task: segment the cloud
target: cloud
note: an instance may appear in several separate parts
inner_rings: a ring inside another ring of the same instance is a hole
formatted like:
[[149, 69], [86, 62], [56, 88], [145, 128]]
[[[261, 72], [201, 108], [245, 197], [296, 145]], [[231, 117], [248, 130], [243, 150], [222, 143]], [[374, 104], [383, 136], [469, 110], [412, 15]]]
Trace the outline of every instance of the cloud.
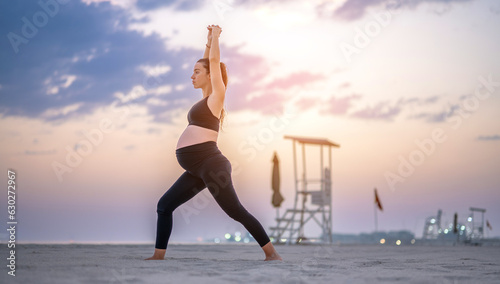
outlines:
[[123, 147], [125, 148], [122, 148], [128, 151], [131, 151], [135, 149], [136, 147], [136, 145], [130, 144]]
[[395, 117], [402, 111], [402, 107], [399, 105], [391, 105], [385, 102], [379, 102], [376, 106], [372, 107], [367, 107], [363, 109], [350, 114], [351, 117], [364, 119], [377, 120], [391, 120]]
[[[226, 63], [229, 81], [226, 96], [226, 103], [231, 110], [241, 110], [251, 108], [247, 99], [248, 94], [251, 94], [258, 91], [263, 91], [264, 89], [261, 83], [267, 76], [269, 72], [269, 66], [262, 57], [251, 55], [247, 55], [243, 56], [239, 51], [240, 47], [223, 47], [225, 58], [222, 60]], [[232, 81], [234, 77], [236, 80]]]
[[[251, 110], [259, 112], [263, 114], [274, 114], [283, 112], [283, 106], [290, 97], [286, 91], [295, 86], [302, 88], [307, 85], [319, 80], [324, 79], [324, 76], [315, 74], [305, 71], [296, 72], [280, 78], [275, 79], [269, 83], [263, 85], [261, 82], [268, 78], [269, 68], [267, 64], [262, 58], [247, 55], [243, 56], [237, 54], [238, 47], [224, 53], [229, 56], [229, 68], [234, 64], [234, 70], [229, 69], [229, 76], [231, 79], [231, 74], [240, 79], [234, 86], [230, 83], [228, 87], [227, 104], [231, 110]], [[242, 96], [242, 94], [251, 94], [251, 96]]]
[[201, 0], [138, 0], [136, 3], [136, 7], [141, 10], [145, 11], [152, 10], [164, 7], [171, 7], [177, 10], [181, 10], [185, 11], [196, 10], [203, 7], [205, 1]]
[[[199, 95], [198, 90], [191, 89], [190, 80], [193, 65], [202, 53], [202, 49], [182, 48], [172, 51], [164, 47], [168, 39], [153, 33], [147, 36], [139, 32], [127, 29], [130, 24], [138, 21], [125, 9], [108, 1], [92, 2], [72, 2], [60, 6], [60, 11], [25, 44], [19, 44], [19, 52], [15, 53], [8, 40], [0, 41], [0, 48], [5, 51], [0, 54], [0, 116], [22, 116], [55, 122], [92, 113], [95, 109], [110, 106], [114, 103], [119, 107], [130, 103], [144, 106], [155, 122], [169, 122], [182, 111], [187, 111]], [[241, 46], [223, 46], [224, 61], [228, 67], [229, 82], [226, 104], [228, 111], [252, 110], [264, 114], [283, 111], [284, 102], [291, 98], [290, 88], [299, 87], [325, 79], [323, 75], [300, 71], [267, 82], [270, 71], [269, 64], [262, 57], [241, 52]], [[2, 1], [0, 8], [6, 12], [0, 27], [0, 34], [14, 33], [23, 35], [23, 18], [32, 19], [35, 13], [44, 10], [35, 2], [17, 2], [9, 6]], [[389, 107], [382, 104], [355, 112], [350, 116], [358, 118], [390, 119], [398, 114], [404, 106], [435, 103], [438, 97], [431, 97], [425, 101], [421, 99], [407, 99]], [[347, 114], [353, 107], [353, 101], [361, 97], [353, 95], [346, 97], [333, 97], [319, 110], [325, 113], [337, 115]], [[139, 1], [135, 5], [143, 5], [143, 9], [167, 5], [180, 8], [186, 1]], [[302, 108], [312, 107], [316, 102], [302, 98]], [[346, 81], [337, 88], [345, 89], [351, 86]], [[255, 1], [251, 3], [264, 5], [264, 1]], [[248, 5], [236, 1], [233, 5]], [[430, 121], [442, 119], [429, 117]]]
[[[13, 115], [41, 118], [47, 120], [59, 119], [91, 112], [95, 107], [111, 104], [115, 99], [114, 94], [118, 92], [127, 93], [139, 84], [149, 90], [160, 86], [147, 83], [150, 76], [144, 73], [145, 66], [169, 66], [177, 72], [170, 72], [162, 78], [165, 82], [178, 82], [190, 76], [190, 71], [181, 67], [195, 60], [199, 52], [191, 49], [185, 49], [175, 52], [166, 52], [163, 39], [154, 33], [147, 37], [137, 32], [124, 29], [132, 19], [124, 10], [105, 2], [87, 5], [80, 2], [71, 2], [60, 7], [60, 11], [25, 44], [21, 44], [17, 55], [8, 40], [1, 41], [0, 70], [0, 98], [0, 111], [4, 116]], [[6, 16], [0, 26], [0, 34], [12, 33], [23, 35], [23, 17], [30, 19], [35, 12], [43, 10], [34, 2], [6, 6], [3, 1], [0, 8], [4, 11]], [[177, 91], [171, 95], [178, 98], [186, 95], [181, 91]]]
[[319, 80], [325, 78], [322, 75], [314, 74], [304, 71], [295, 73], [289, 75], [285, 77], [276, 79], [270, 83], [266, 87], [269, 89], [288, 89], [294, 86], [303, 86]]
[[381, 5], [379, 4], [386, 2], [386, 0], [347, 0], [344, 4], [334, 11], [333, 16], [336, 18], [340, 18], [346, 20], [355, 20], [363, 17], [367, 8], [371, 6]]
[[411, 115], [407, 118], [412, 119], [420, 119], [426, 121], [424, 122], [433, 123], [439, 123], [444, 122], [450, 117], [454, 116], [456, 111], [461, 107], [457, 104], [453, 104], [455, 105], [450, 105], [443, 110], [442, 111], [434, 112], [422, 112], [412, 115]]
[[[248, 56], [243, 56], [236, 54], [237, 49], [233, 49], [229, 54], [230, 62], [239, 61], [235, 65], [235, 70], [229, 73], [229, 77], [234, 71], [234, 76], [242, 79], [234, 85], [228, 85], [227, 105], [232, 110], [251, 110], [259, 112], [263, 114], [274, 114], [283, 112], [283, 106], [285, 102], [289, 97], [283, 92], [295, 86], [302, 88], [308, 84], [324, 78], [323, 76], [314, 74], [304, 71], [294, 73], [284, 77], [278, 78], [267, 84], [261, 84], [262, 81], [266, 79], [269, 70], [266, 62], [259, 58]], [[250, 96], [242, 96], [242, 94], [258, 94]], [[249, 71], [251, 70], [260, 70], [258, 71]]]
[[500, 6], [490, 6], [489, 11], [490, 9], [490, 12], [496, 15], [500, 15]]
[[[341, 97], [332, 96], [326, 101], [317, 98], [305, 97], [301, 98], [296, 102], [296, 106], [303, 111], [313, 108], [317, 108], [322, 115], [347, 115], [347, 118], [351, 118], [373, 120], [391, 120], [400, 114], [408, 112], [414, 112], [416, 108], [419, 112], [423, 107], [426, 108], [432, 107], [437, 104], [440, 98], [439, 96], [432, 96], [424, 98], [413, 97], [409, 98], [400, 98], [392, 102], [385, 101], [376, 103], [375, 106], [365, 106], [360, 109], [355, 106], [356, 100], [361, 103], [362, 95], [356, 94], [350, 94], [352, 95]], [[421, 119], [431, 123], [444, 121], [449, 117], [453, 115], [459, 106], [455, 105], [449, 107], [444, 111], [435, 113], [429, 112], [420, 112], [406, 116], [409, 119]], [[342, 86], [348, 87], [350, 83], [344, 83]], [[358, 109], [353, 111], [353, 109]]]
[[[453, 115], [458, 107], [458, 105], [450, 105], [442, 110], [438, 111], [429, 111], [429, 108], [433, 108], [437, 104], [441, 98], [440, 96], [428, 96], [430, 97], [422, 98], [415, 97], [409, 98], [402, 98], [398, 100], [397, 105], [406, 111], [410, 113], [407, 117], [408, 119], [423, 120], [429, 123], [437, 123], [446, 121], [447, 118]], [[424, 112], [421, 108], [425, 108]]]
[[343, 89], [348, 88], [352, 85], [348, 82], [346, 82], [342, 83], [342, 84], [338, 86], [338, 89]]
[[296, 103], [296, 105], [300, 110], [305, 111], [316, 106], [319, 102], [319, 99], [315, 98], [307, 97], [301, 97]]
[[327, 108], [323, 108], [320, 112], [324, 114], [341, 115], [345, 114], [352, 108], [353, 104], [353, 101], [361, 98], [361, 96], [356, 94], [354, 94], [349, 96], [337, 98], [335, 97], [331, 97], [329, 101], [324, 104]]
[[58, 152], [54, 149], [50, 150], [27, 150], [23, 153], [26, 155], [34, 156], [45, 155], [54, 155]]
[[[119, 6], [104, 1], [91, 3], [71, 2], [60, 7], [60, 11], [25, 44], [19, 45], [19, 52], [15, 53], [8, 40], [0, 41], [0, 47], [4, 52], [0, 53], [0, 116], [22, 116], [55, 122], [92, 113], [95, 109], [113, 105], [118, 107], [131, 103], [145, 106], [155, 122], [170, 122], [179, 110], [187, 110], [200, 94], [191, 88], [190, 81], [192, 67], [204, 50], [185, 48], [168, 51], [165, 47], [165, 39], [154, 33], [148, 36], [126, 28], [135, 21], [130, 14]], [[262, 57], [240, 53], [241, 46], [229, 47], [222, 45], [224, 52], [223, 61], [228, 65], [229, 81], [226, 104], [230, 110], [241, 110], [250, 109], [265, 113], [282, 110], [283, 97], [278, 91], [317, 80], [322, 77], [302, 71], [283, 78], [279, 78], [269, 84], [271, 94], [262, 82], [268, 77], [269, 69], [267, 62]], [[23, 17], [31, 18], [38, 11], [43, 11], [34, 1], [8, 5], [2, 2], [0, 9], [6, 12], [0, 27], [0, 34], [14, 33], [22, 35]]]
[[66, 117], [69, 113], [77, 111], [82, 105], [81, 103], [76, 103], [70, 105], [59, 108], [51, 108], [44, 111], [41, 115], [41, 117], [49, 118], [60, 117]]
[[[335, 9], [332, 14], [332, 17], [348, 21], [352, 21], [360, 19], [364, 17], [368, 9], [374, 7], [380, 8], [388, 10], [399, 9], [406, 7], [413, 9], [423, 3], [432, 3], [437, 4], [448, 5], [447, 10], [449, 10], [449, 5], [453, 3], [459, 2], [463, 2], [474, 1], [472, 0], [346, 0], [343, 5]], [[317, 7], [318, 12], [325, 8], [327, 1]]]
[[284, 109], [283, 108], [284, 102], [286, 99], [284, 95], [278, 93], [272, 92], [267, 92], [262, 95], [257, 97], [253, 97], [246, 100], [245, 105], [245, 109], [250, 109], [254, 111], [259, 112], [265, 115], [282, 114]]
[[162, 130], [158, 128], [153, 128], [151, 127], [147, 129], [147, 133], [150, 134], [161, 134], [162, 132]]
[[[266, 84], [262, 83], [267, 79], [270, 70], [267, 62], [262, 58], [257, 56], [241, 54], [239, 51], [240, 47], [225, 48], [224, 53], [227, 59], [224, 60], [228, 68], [228, 73], [229, 81], [226, 98], [228, 111], [247, 110], [251, 110], [259, 112], [263, 114], [274, 114], [283, 112], [283, 106], [290, 97], [289, 93], [289, 89], [295, 87], [303, 88], [305, 86], [319, 80], [324, 79], [324, 76], [315, 74], [305, 71], [296, 72], [283, 77], [277, 78]], [[232, 77], [238, 78], [235, 83], [230, 82]]]
[[437, 96], [433, 96], [429, 97], [424, 100], [423, 99], [423, 104], [429, 104], [436, 103], [439, 99], [441, 97]]
[[482, 136], [482, 135], [477, 137], [477, 140], [482, 141], [499, 141], [500, 139], [500, 135], [496, 135]]

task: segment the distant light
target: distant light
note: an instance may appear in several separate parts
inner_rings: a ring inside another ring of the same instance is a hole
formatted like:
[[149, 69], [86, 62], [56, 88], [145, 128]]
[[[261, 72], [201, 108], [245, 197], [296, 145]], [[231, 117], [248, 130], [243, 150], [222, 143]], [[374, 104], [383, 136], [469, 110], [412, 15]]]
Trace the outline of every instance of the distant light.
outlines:
[[401, 245], [401, 240], [397, 240], [396, 243], [396, 245], [399, 245], [397, 246]]
[[242, 239], [241, 238], [240, 236], [235, 236], [235, 241], [238, 242]]
[[448, 229], [445, 229], [444, 232], [446, 235], [448, 233]]
[[431, 226], [429, 226], [428, 229], [428, 231], [432, 231], [433, 227]]
[[462, 232], [464, 229], [465, 231], [465, 226], [463, 224], [461, 227]]
[[[249, 238], [245, 237], [243, 241], [245, 242], [243, 243], [249, 243], [250, 239], [249, 241]], [[273, 240], [272, 239], [272, 241], [273, 241]]]
[[[273, 242], [274, 242], [274, 237], [270, 237], [270, 241]], [[247, 239], [246, 237], [245, 239]]]
[[236, 235], [237, 237], [242, 235], [241, 234], [239, 231], [236, 231], [235, 233], [235, 237]]
[[203, 240], [203, 238], [201, 237], [197, 237], [197, 241], [200, 242], [204, 241]]
[[468, 217], [467, 221], [470, 222], [472, 222], [472, 217]]
[[411, 242], [411, 244], [415, 244], [415, 239], [412, 239]]
[[433, 224], [437, 221], [433, 218], [433, 219], [430, 220], [430, 223]]
[[220, 239], [219, 238], [215, 238], [214, 241], [216, 243], [220, 243]]
[[385, 244], [386, 240], [383, 238], [381, 239], [380, 240], [380, 244]]
[[230, 239], [231, 238], [231, 234], [227, 233], [226, 232], [225, 237], [226, 239]]
[[285, 238], [280, 239], [281, 242], [286, 242], [288, 240]]

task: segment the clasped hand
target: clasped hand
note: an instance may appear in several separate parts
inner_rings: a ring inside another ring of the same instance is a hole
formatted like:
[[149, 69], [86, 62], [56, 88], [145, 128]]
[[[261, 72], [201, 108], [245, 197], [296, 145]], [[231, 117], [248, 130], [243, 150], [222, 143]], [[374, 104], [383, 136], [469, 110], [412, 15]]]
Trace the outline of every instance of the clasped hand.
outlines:
[[217, 25], [210, 25], [208, 26], [207, 27], [208, 31], [208, 35], [207, 37], [209, 44], [211, 41], [213, 36], [218, 37], [219, 37], [222, 31], [222, 29]]

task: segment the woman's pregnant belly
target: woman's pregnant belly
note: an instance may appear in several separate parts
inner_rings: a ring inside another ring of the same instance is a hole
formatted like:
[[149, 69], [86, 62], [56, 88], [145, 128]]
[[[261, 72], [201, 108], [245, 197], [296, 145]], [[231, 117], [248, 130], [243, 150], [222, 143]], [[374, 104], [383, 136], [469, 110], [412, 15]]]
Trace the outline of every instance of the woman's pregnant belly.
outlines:
[[194, 125], [188, 125], [184, 131], [179, 138], [176, 148], [177, 149], [195, 144], [202, 143], [208, 141], [217, 141], [218, 133], [216, 131], [198, 126]]

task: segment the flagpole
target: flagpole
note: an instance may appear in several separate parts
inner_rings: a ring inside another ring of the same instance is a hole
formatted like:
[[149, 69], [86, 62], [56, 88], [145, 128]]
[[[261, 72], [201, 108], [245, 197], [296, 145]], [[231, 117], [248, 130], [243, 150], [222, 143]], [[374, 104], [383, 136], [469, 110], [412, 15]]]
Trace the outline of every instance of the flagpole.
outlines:
[[[488, 230], [483, 229], [485, 232], [486, 230], [486, 236], [487, 234], [486, 238], [489, 238], [489, 227], [488, 225], [487, 228]], [[488, 224], [489, 223], [487, 219], [487, 226]]]

